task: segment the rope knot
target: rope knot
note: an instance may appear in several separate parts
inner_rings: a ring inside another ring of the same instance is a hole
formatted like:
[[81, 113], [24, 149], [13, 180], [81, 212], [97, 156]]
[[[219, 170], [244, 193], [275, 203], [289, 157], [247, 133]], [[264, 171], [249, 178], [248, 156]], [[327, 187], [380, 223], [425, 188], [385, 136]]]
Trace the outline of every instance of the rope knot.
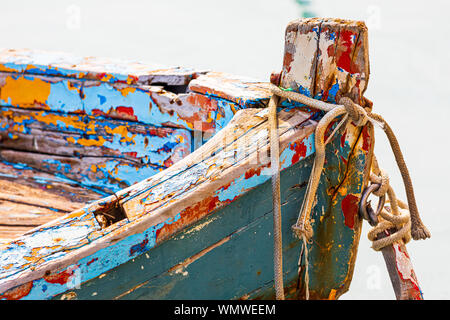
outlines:
[[[368, 238], [372, 243], [372, 247], [375, 251], [379, 251], [385, 247], [393, 244], [397, 241], [403, 241], [406, 245], [411, 239], [411, 219], [409, 210], [404, 206], [398, 209], [397, 213], [391, 213], [389, 207], [385, 207], [380, 214], [382, 218], [380, 222], [375, 227], [370, 230], [368, 234]], [[391, 233], [387, 237], [378, 239], [378, 235], [381, 233], [385, 233], [387, 232]]]
[[384, 170], [380, 170], [380, 174], [378, 176], [372, 175], [371, 178], [374, 182], [380, 185], [378, 189], [373, 192], [373, 194], [379, 197], [381, 197], [385, 195], [388, 191], [390, 185], [389, 182], [389, 177], [385, 171]]
[[367, 113], [365, 109], [359, 105], [354, 103], [350, 98], [346, 97], [341, 97], [338, 104], [342, 104], [345, 108], [349, 116], [356, 126], [364, 126], [367, 122], [369, 119]]
[[299, 223], [294, 224], [292, 227], [293, 232], [295, 236], [299, 239], [303, 239], [304, 237], [309, 240], [313, 235], [313, 230], [309, 222], [310, 221], [305, 221], [305, 223], [297, 224]]

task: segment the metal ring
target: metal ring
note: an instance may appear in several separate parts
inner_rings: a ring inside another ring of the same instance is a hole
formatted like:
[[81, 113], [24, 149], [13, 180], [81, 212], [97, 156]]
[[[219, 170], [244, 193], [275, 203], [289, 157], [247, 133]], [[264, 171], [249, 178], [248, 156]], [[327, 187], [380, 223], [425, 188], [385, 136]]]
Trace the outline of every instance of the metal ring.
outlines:
[[384, 207], [385, 201], [385, 195], [379, 197], [379, 199], [376, 212], [374, 212], [368, 200], [369, 195], [380, 188], [381, 184], [374, 183], [364, 189], [359, 206], [359, 215], [364, 219], [368, 221], [370, 225], [375, 226], [378, 224], [378, 216]]

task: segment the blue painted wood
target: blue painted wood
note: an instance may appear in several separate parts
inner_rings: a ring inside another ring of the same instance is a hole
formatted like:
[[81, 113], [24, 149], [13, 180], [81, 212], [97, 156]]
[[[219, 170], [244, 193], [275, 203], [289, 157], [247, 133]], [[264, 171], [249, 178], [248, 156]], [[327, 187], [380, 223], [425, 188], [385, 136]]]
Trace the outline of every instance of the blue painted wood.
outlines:
[[165, 66], [153, 63], [145, 63], [121, 59], [94, 57], [83, 57], [68, 53], [60, 52], [50, 52], [41, 50], [21, 49], [4, 49], [0, 51], [0, 71], [6, 72], [56, 76], [76, 79], [97, 80], [112, 83], [142, 84], [161, 83], [171, 85], [185, 85], [194, 77], [199, 73], [203, 73], [203, 71], [194, 70], [190, 68], [185, 68], [169, 66]]

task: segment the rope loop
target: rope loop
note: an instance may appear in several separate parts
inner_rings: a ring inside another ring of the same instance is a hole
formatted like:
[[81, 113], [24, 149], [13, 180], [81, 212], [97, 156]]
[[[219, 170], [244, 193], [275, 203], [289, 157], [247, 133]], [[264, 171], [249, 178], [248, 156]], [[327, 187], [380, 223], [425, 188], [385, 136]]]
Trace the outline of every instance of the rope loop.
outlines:
[[[381, 250], [385, 247], [393, 244], [398, 241], [403, 241], [406, 245], [411, 239], [411, 217], [409, 209], [407, 205], [397, 198], [392, 188], [389, 183], [389, 178], [386, 172], [378, 167], [378, 162], [374, 156], [372, 166], [372, 172], [370, 176], [371, 182], [381, 185], [373, 194], [381, 198], [387, 194], [390, 206], [386, 206], [379, 212], [378, 223], [369, 231], [368, 236], [369, 240], [372, 241], [372, 248], [377, 251]], [[379, 238], [379, 233], [385, 233], [389, 234], [387, 237]], [[373, 173], [377, 171], [377, 175]]]
[[365, 109], [359, 105], [354, 103], [350, 98], [346, 97], [343, 97], [339, 99], [339, 104], [342, 104], [345, 108], [349, 116], [355, 125], [359, 127], [360, 126], [364, 126], [367, 122], [369, 119], [367, 113]]
[[[369, 240], [372, 241], [372, 248], [376, 251], [380, 250], [387, 246], [394, 244], [395, 242], [402, 241], [406, 244], [411, 240], [411, 234], [410, 230], [411, 224], [410, 212], [406, 209], [400, 209], [399, 214], [393, 214], [388, 211], [392, 208], [386, 207], [380, 213], [381, 218], [379, 223], [369, 231], [368, 236]], [[381, 233], [390, 233], [389, 236], [379, 239], [378, 240], [378, 235]]]
[[389, 187], [389, 177], [387, 173], [383, 170], [381, 170], [380, 173], [380, 175], [378, 176], [371, 175], [371, 180], [375, 181], [374, 182], [379, 184], [380, 186], [378, 189], [373, 192], [373, 194], [379, 197], [381, 197], [385, 195], [388, 191]]

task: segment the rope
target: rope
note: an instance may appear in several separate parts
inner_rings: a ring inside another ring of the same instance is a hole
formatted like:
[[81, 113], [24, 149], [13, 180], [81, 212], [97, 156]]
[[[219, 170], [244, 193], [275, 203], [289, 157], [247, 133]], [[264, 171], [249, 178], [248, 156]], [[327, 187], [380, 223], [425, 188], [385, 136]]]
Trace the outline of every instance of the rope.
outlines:
[[[381, 184], [380, 188], [373, 194], [382, 197], [387, 193], [389, 199], [390, 207], [384, 207], [380, 213], [381, 221], [368, 232], [368, 237], [372, 242], [372, 248], [377, 251], [396, 242], [402, 240], [406, 245], [411, 239], [411, 216], [407, 205], [397, 198], [392, 188], [389, 184], [389, 179], [387, 175], [384, 171], [379, 169], [377, 160], [374, 156], [372, 166], [372, 171], [374, 172], [370, 177], [371, 182]], [[384, 238], [378, 239], [378, 234], [386, 232], [391, 229], [395, 229], [396, 231], [390, 235]]]
[[422, 221], [419, 214], [415, 199], [413, 187], [409, 172], [405, 162], [398, 142], [393, 131], [384, 119], [380, 115], [376, 114], [371, 114], [370, 117], [375, 120], [383, 124], [383, 129], [386, 134], [393, 152], [399, 169], [401, 173], [404, 184], [405, 190], [407, 197], [408, 207], [410, 211], [411, 219], [411, 226], [410, 228], [412, 237], [414, 240], [425, 239], [431, 237], [431, 234], [425, 226]]
[[[377, 167], [378, 175], [372, 178], [382, 185], [376, 192], [376, 195], [383, 195], [387, 192], [393, 213], [392, 214], [384, 207], [380, 214], [382, 221], [369, 232], [369, 237], [373, 242], [373, 248], [377, 250], [400, 239], [408, 243], [412, 235], [415, 240], [428, 238], [432, 235], [423, 224], [416, 206], [412, 182], [398, 142], [391, 128], [381, 116], [367, 111], [347, 97], [340, 98], [338, 105], [328, 103], [308, 97], [296, 92], [283, 90], [272, 84], [271, 87], [272, 97], [269, 103], [269, 109], [276, 115], [276, 102], [273, 97], [276, 96], [295, 101], [326, 112], [326, 113], [318, 123], [315, 132], [315, 157], [305, 196], [297, 221], [292, 227], [294, 234], [303, 241], [305, 253], [305, 269], [306, 299], [309, 299], [308, 244], [308, 240], [313, 236], [313, 230], [310, 221], [310, 215], [323, 168], [325, 157], [325, 147], [340, 127], [350, 118], [356, 126], [363, 126], [369, 121], [381, 127], [387, 136], [403, 179], [408, 201], [407, 205], [397, 200], [395, 194], [389, 184], [389, 177]], [[280, 263], [276, 259], [280, 259], [276, 253], [275, 258], [275, 281], [277, 293], [277, 299], [282, 286], [282, 277], [280, 278]], [[324, 143], [324, 137], [326, 130], [332, 121], [341, 115], [345, 115], [328, 139]], [[395, 227], [399, 230], [386, 238], [375, 239], [379, 233]], [[277, 188], [275, 178], [272, 182], [274, 197], [274, 228], [275, 226], [275, 199], [279, 194], [279, 180]], [[275, 139], [271, 125], [271, 148], [275, 146]], [[281, 243], [281, 232], [280, 239], [275, 241], [275, 253]], [[279, 171], [279, 159], [274, 159], [272, 151], [272, 164], [276, 163]], [[274, 170], [273, 177], [279, 179]], [[277, 151], [279, 145], [276, 145]]]
[[305, 235], [302, 236], [303, 240], [305, 256], [305, 292], [306, 292], [305, 296], [306, 300], [309, 300], [309, 271], [308, 254], [309, 252], [307, 247], [308, 241]]
[[369, 112], [359, 105], [354, 103], [350, 98], [346, 97], [341, 98], [338, 105], [327, 103], [319, 100], [313, 99], [299, 93], [283, 90], [274, 85], [271, 85], [271, 90], [273, 94], [284, 98], [302, 103], [310, 107], [327, 112], [324, 117], [320, 120], [316, 128], [315, 138], [316, 154], [313, 170], [310, 177], [307, 192], [297, 223], [293, 227], [294, 232], [300, 239], [302, 234], [305, 234], [308, 239], [312, 236], [312, 229], [309, 222], [309, 216], [317, 188], [323, 166], [325, 154], [325, 145], [323, 138], [326, 129], [333, 119], [345, 113], [346, 112], [355, 125], [360, 126], [365, 125], [369, 121], [381, 127], [387, 136], [403, 179], [404, 184], [411, 216], [411, 234], [414, 240], [429, 238], [431, 235], [421, 220], [415, 200], [411, 179], [398, 142], [393, 131], [388, 124], [380, 115]]
[[[416, 240], [431, 237], [430, 233], [421, 221], [415, 200], [411, 179], [398, 142], [391, 128], [381, 116], [367, 111], [361, 106], [355, 103], [349, 97], [341, 97], [337, 105], [314, 99], [293, 91], [285, 91], [272, 84], [270, 88], [273, 95], [269, 102], [269, 115], [271, 142], [272, 183], [274, 214], [274, 254], [275, 284], [277, 299], [284, 299], [284, 295], [282, 279], [281, 226], [279, 175], [279, 144], [276, 123], [276, 109], [279, 97], [298, 102], [319, 110], [327, 112], [318, 123], [315, 130], [315, 157], [305, 196], [297, 221], [292, 227], [294, 234], [303, 241], [305, 252], [305, 267], [306, 298], [309, 299], [308, 241], [313, 236], [313, 231], [310, 221], [310, 215], [323, 168], [325, 159], [325, 147], [337, 131], [349, 118], [357, 126], [364, 126], [369, 121], [381, 127], [387, 136], [403, 179], [408, 201], [408, 206], [397, 199], [393, 190], [389, 185], [389, 179], [386, 173], [379, 169], [376, 160], [374, 162], [376, 166], [374, 172], [378, 173], [370, 178], [382, 185], [375, 193], [380, 196], [387, 192], [391, 206], [392, 214], [384, 207], [380, 214], [382, 221], [369, 232], [369, 237], [373, 242], [373, 248], [377, 250], [400, 239], [406, 242], [410, 240], [411, 236]], [[333, 120], [342, 115], [345, 116], [324, 143], [324, 137], [326, 130]], [[378, 234], [394, 227], [399, 230], [393, 234], [383, 239], [376, 239]]]
[[279, 143], [277, 109], [278, 96], [277, 98], [274, 94], [269, 101], [269, 108], [268, 117], [270, 137], [270, 150], [272, 174], [273, 213], [274, 237], [274, 277], [276, 297], [277, 300], [284, 300], [284, 295], [282, 263], [282, 242], [281, 225], [280, 182]]

